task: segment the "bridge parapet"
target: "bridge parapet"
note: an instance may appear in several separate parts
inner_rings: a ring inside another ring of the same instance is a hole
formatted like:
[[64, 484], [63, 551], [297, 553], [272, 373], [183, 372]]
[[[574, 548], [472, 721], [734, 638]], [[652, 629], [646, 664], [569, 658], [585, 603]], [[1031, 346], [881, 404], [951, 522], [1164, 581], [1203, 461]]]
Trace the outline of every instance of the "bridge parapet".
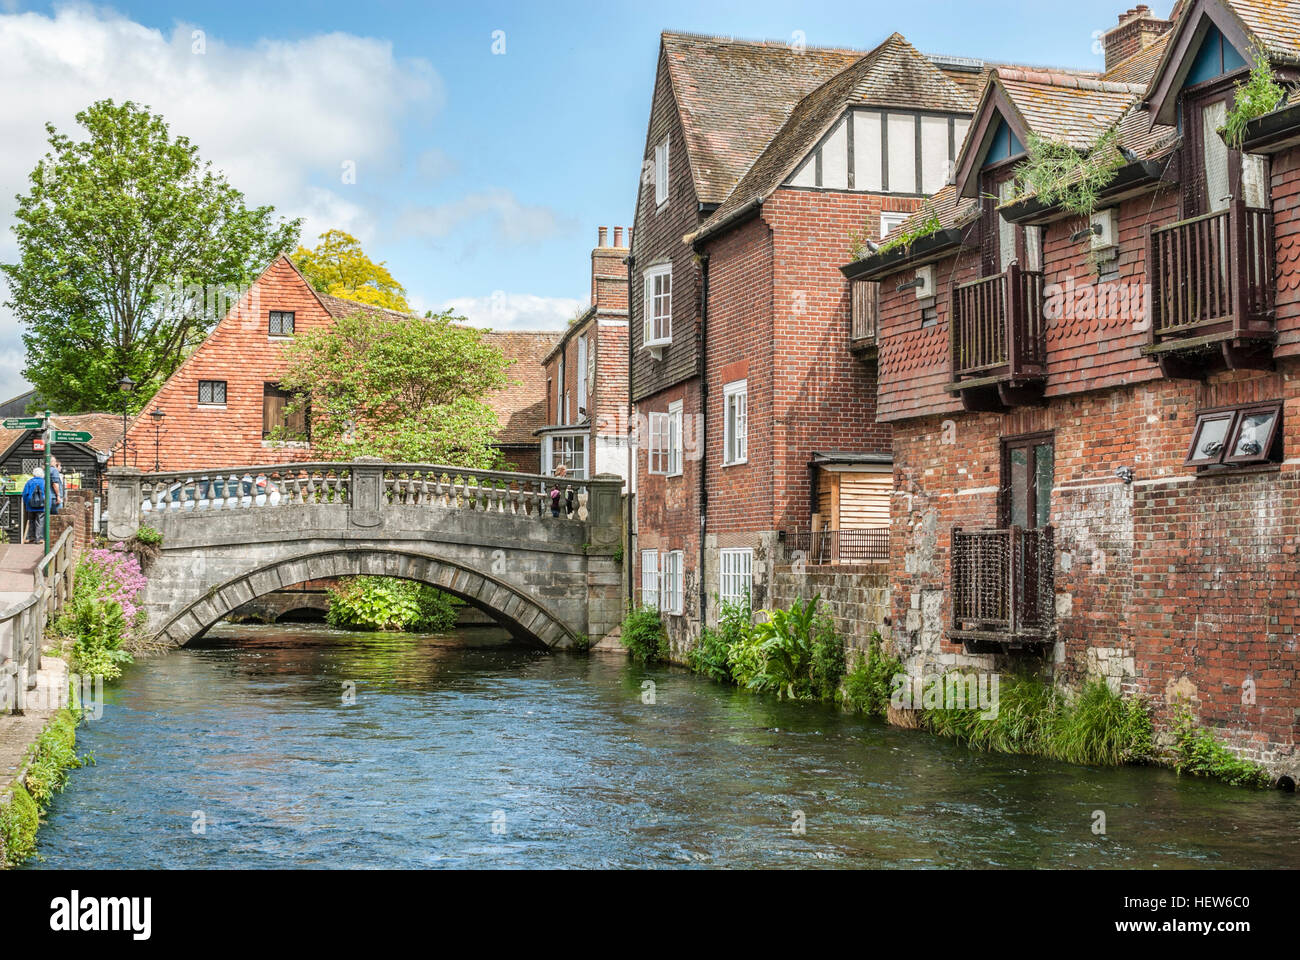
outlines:
[[[147, 519], [223, 510], [281, 509], [298, 505], [347, 504], [353, 526], [378, 526], [384, 509], [393, 505], [420, 505], [436, 509], [477, 511], [530, 519], [540, 523], [619, 523], [618, 487], [605, 480], [588, 481], [428, 464], [403, 464], [361, 460], [357, 461], [241, 466], [215, 469], [148, 473], [122, 467], [109, 469], [109, 537], [116, 540], [130, 538]], [[593, 488], [603, 489], [593, 500]]]

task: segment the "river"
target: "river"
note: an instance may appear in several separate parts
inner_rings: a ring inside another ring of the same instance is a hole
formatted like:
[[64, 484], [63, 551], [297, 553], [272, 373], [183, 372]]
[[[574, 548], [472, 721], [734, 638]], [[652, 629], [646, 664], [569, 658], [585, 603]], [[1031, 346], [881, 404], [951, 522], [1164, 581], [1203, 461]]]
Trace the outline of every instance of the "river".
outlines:
[[[448, 637], [357, 635], [316, 626], [220, 626], [203, 646], [140, 662], [107, 691], [102, 717], [79, 730], [79, 748], [95, 757], [54, 801], [40, 836], [38, 868], [836, 867], [1297, 867], [1300, 861], [1296, 795], [1238, 789], [1153, 768], [1092, 769], [1018, 756], [977, 754], [947, 741], [817, 706], [789, 704], [727, 688], [674, 668], [644, 668], [616, 656], [547, 655], [508, 643], [496, 629], [472, 629]], [[1105, 813], [1105, 834], [1094, 834], [1095, 810]]]

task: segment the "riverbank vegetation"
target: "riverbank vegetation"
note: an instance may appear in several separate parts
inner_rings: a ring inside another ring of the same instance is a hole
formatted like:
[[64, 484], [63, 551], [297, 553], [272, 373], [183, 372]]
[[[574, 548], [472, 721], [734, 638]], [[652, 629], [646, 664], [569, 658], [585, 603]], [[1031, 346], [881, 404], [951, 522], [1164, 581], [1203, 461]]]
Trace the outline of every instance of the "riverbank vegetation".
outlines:
[[89, 758], [77, 757], [76, 738], [77, 715], [70, 709], [65, 708], [54, 714], [30, 750], [20, 778], [12, 784], [8, 800], [0, 799], [0, 869], [7, 869], [21, 864], [32, 858], [36, 851], [36, 837], [39, 825], [54, 795], [62, 791], [72, 770], [82, 766]]
[[462, 603], [451, 596], [429, 585], [391, 577], [359, 576], [341, 579], [329, 592], [329, 606], [326, 619], [330, 626], [368, 631], [383, 631], [439, 633], [455, 628]]
[[1216, 739], [1210, 731], [1196, 726], [1192, 716], [1185, 706], [1178, 710], [1173, 724], [1174, 740], [1174, 766], [1178, 773], [1218, 779], [1236, 786], [1268, 787], [1272, 782], [1272, 778], [1265, 768], [1254, 762], [1238, 757]]
[[52, 625], [51, 634], [62, 652], [68, 653], [71, 672], [87, 676], [97, 676], [108, 682], [119, 679], [123, 666], [133, 661], [132, 652], [143, 642], [145, 611], [135, 602], [146, 581], [137, 554], [100, 547], [89, 550], [76, 565], [72, 598]]
[[620, 639], [623, 644], [637, 660], [644, 664], [658, 663], [668, 661], [670, 654], [670, 648], [665, 629], [658, 611], [649, 607], [633, 608], [625, 618], [621, 628]]

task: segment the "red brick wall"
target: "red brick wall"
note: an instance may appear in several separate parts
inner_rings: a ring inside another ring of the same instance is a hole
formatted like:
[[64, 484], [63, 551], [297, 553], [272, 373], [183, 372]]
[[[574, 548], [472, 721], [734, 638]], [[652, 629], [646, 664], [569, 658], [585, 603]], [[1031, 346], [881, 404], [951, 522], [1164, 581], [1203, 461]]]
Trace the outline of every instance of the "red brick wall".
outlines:
[[[307, 459], [311, 451], [290, 447], [272, 448], [261, 439], [264, 383], [275, 383], [286, 367], [282, 355], [286, 342], [268, 337], [268, 315], [271, 310], [294, 310], [297, 334], [333, 323], [302, 278], [285, 259], [278, 259], [264, 272], [238, 309], [222, 320], [203, 344], [181, 365], [150, 402], [145, 413], [159, 407], [165, 414], [164, 431], [159, 445], [161, 470], [179, 470], [208, 466], [249, 465]], [[153, 469], [154, 423], [144, 413], [129, 427], [128, 448], [137, 467]], [[225, 409], [197, 404], [199, 380], [225, 380], [228, 386]]]
[[[915, 276], [915, 267], [886, 278], [881, 287], [880, 334], [880, 417], [887, 421], [927, 414], [961, 411], [961, 401], [942, 389], [952, 380], [948, 331], [953, 286], [979, 278], [979, 251], [971, 251], [935, 263], [937, 324], [922, 328], [922, 307], [913, 290], [897, 291], [898, 284]], [[1139, 353], [1150, 337], [1140, 317], [1091, 316], [1079, 298], [1070, 314], [1046, 322], [1048, 373], [1046, 396], [1053, 397], [1159, 378], [1158, 367]], [[1119, 277], [1114, 282], [1145, 296], [1146, 228], [1175, 221], [1179, 217], [1176, 191], [1169, 190], [1128, 200], [1119, 206]], [[1073, 280], [1075, 293], [1087, 286], [1095, 292], [1096, 271], [1087, 261], [1088, 245], [1069, 239], [1082, 225], [1077, 217], [1046, 226], [1043, 238], [1044, 283], [1059, 285], [1065, 297]], [[968, 228], [973, 246], [975, 226]]]
[[[1300, 365], [1290, 364], [1279, 373], [1219, 374], [1206, 383], [1161, 381], [1071, 397], [1009, 414], [963, 414], [895, 424], [895, 490], [891, 568], [894, 636], [904, 651], [937, 669], [963, 649], [946, 638], [950, 622], [949, 545], [953, 526], [996, 526], [1001, 438], [1049, 430], [1055, 433], [1055, 480], [1051, 516], [1057, 548], [1058, 641], [1054, 669], [1063, 680], [1076, 683], [1088, 674], [1090, 649], [1116, 649], [1135, 663], [1123, 685], [1149, 699], [1163, 728], [1174, 696], [1183, 695], [1198, 717], [1244, 752], [1277, 766], [1295, 762], [1294, 739], [1300, 692], [1300, 653], [1296, 651], [1300, 484]], [[1285, 399], [1285, 460], [1281, 466], [1201, 476], [1183, 465], [1197, 409], [1270, 399]], [[1256, 704], [1242, 705], [1242, 684], [1249, 675], [1256, 685]], [[1131, 486], [1115, 476], [1126, 465], [1136, 472]], [[1025, 662], [1023, 655], [999, 665]]]

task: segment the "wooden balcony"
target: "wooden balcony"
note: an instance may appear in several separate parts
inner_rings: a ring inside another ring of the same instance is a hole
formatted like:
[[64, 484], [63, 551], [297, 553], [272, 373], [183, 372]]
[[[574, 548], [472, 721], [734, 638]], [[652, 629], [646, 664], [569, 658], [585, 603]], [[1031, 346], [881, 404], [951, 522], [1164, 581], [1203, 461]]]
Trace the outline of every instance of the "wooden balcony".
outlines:
[[1208, 373], [1224, 369], [1271, 369], [1275, 326], [1276, 275], [1272, 210], [1247, 207], [1242, 200], [1234, 200], [1228, 209], [1149, 230], [1147, 257], [1150, 285], [1150, 343], [1143, 352], [1159, 362], [1165, 377], [1203, 379]]
[[1039, 646], [1053, 641], [1055, 628], [1054, 539], [1053, 528], [1026, 529], [1019, 527], [971, 530], [958, 527], [951, 532], [951, 562], [952, 619], [949, 638], [962, 641], [969, 652], [994, 652]]
[[953, 287], [950, 329], [950, 353], [953, 381], [945, 389], [961, 395], [966, 410], [1003, 410], [1041, 400], [1046, 374], [1046, 357], [1043, 314], [1043, 273], [1023, 270], [1013, 261], [1004, 273], [957, 285]]
[[870, 281], [854, 281], [850, 283], [851, 293], [851, 312], [849, 346], [852, 352], [859, 355], [874, 355], [877, 348], [877, 339], [879, 304], [879, 283]]

